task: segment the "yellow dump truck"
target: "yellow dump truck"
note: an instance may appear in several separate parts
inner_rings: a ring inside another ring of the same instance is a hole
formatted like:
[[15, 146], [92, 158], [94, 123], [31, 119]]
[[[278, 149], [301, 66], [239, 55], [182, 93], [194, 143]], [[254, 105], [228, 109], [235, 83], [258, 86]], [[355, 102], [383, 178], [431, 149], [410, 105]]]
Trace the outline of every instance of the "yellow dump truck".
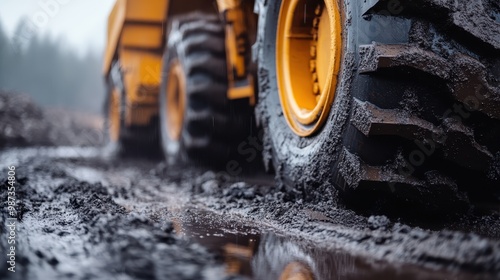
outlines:
[[[500, 8], [495, 0], [231, 0], [117, 0], [109, 18], [107, 47], [105, 52], [104, 71], [108, 87], [106, 107], [110, 140], [125, 147], [147, 145], [157, 137], [167, 158], [221, 163], [234, 170], [234, 162], [227, 156], [233, 153], [254, 158], [255, 151], [262, 152], [266, 168], [274, 168], [278, 179], [287, 187], [306, 194], [319, 190], [328, 196], [340, 191], [348, 202], [376, 207], [382, 199], [425, 210], [450, 209], [468, 205], [469, 199], [492, 202], [500, 200]], [[250, 146], [246, 144], [255, 134], [263, 144]]]

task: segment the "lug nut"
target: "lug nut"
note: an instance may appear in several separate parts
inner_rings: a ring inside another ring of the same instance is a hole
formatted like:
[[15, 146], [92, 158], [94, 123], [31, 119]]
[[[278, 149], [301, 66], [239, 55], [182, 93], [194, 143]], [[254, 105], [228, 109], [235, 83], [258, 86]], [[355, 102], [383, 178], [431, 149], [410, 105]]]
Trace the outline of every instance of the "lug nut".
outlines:
[[316, 101], [318, 101], [320, 90], [319, 85], [316, 81], [313, 85], [313, 92], [315, 95], [319, 95], [316, 97]]
[[320, 21], [319, 17], [315, 17], [313, 21], [313, 26], [314, 28], [318, 28], [319, 22]]
[[311, 72], [315, 72], [316, 70], [316, 60], [310, 60], [310, 70]]
[[322, 10], [321, 5], [318, 4], [315, 10], [315, 15], [319, 16], [320, 15]]
[[316, 46], [311, 46], [310, 50], [310, 54], [311, 58], [316, 58]]

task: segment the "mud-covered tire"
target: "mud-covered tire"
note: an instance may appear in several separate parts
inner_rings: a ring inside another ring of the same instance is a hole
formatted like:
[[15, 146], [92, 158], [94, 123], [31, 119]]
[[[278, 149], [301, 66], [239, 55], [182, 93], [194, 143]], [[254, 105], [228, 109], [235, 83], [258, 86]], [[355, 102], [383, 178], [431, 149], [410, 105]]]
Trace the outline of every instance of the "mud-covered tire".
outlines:
[[[161, 141], [165, 157], [173, 162], [193, 160], [204, 164], [222, 164], [228, 159], [236, 143], [246, 137], [251, 128], [251, 107], [247, 99], [237, 100], [228, 100], [227, 95], [228, 84], [225, 45], [225, 34], [224, 27], [217, 16], [194, 13], [173, 19], [165, 53], [163, 60], [163, 77], [160, 92], [160, 121]], [[180, 137], [173, 139], [169, 134], [169, 119], [167, 91], [169, 80], [169, 74], [175, 62], [179, 64], [184, 75], [185, 86], [184, 97], [185, 102]]]
[[106, 91], [105, 101], [102, 108], [102, 111], [104, 122], [103, 132], [106, 143], [113, 142], [115, 141], [111, 139], [111, 129], [112, 123], [111, 125], [110, 108], [111, 104], [112, 100], [111, 101], [112, 90], [112, 86], [108, 84], [107, 86], [108, 88]]
[[451, 1], [429, 0], [407, 1], [399, 0], [339, 1], [342, 17], [343, 55], [335, 99], [326, 123], [321, 131], [311, 137], [300, 137], [293, 133], [284, 118], [279, 99], [276, 72], [276, 30], [281, 0], [275, 1], [258, 1], [257, 5], [259, 13], [258, 58], [259, 103], [256, 112], [257, 118], [264, 130], [264, 158], [267, 164], [273, 164], [277, 173], [277, 178], [287, 186], [315, 198], [322, 195], [314, 192], [335, 186], [351, 206], [377, 211], [396, 206], [417, 214], [454, 213], [468, 208], [469, 199], [498, 201], [500, 181], [500, 93], [499, 89], [500, 53], [500, 30], [498, 6], [488, 5], [489, 1]]
[[[150, 124], [143, 126], [126, 126], [125, 121], [126, 93], [109, 78], [107, 81], [107, 94], [104, 105], [104, 134], [107, 150], [114, 154], [121, 156], [131, 156], [148, 154], [157, 152], [159, 147], [158, 117], [151, 120]], [[119, 115], [116, 119], [120, 120], [116, 123], [113, 123], [110, 119], [111, 104], [113, 91], [115, 91], [118, 95], [118, 106], [117, 110]], [[112, 131], [116, 126], [118, 126], [118, 134], [112, 138]]]
[[[106, 82], [107, 90], [103, 111], [104, 113], [104, 134], [107, 147], [117, 153], [122, 148], [124, 140], [124, 122], [123, 109], [122, 111], [124, 105], [122, 101], [124, 94], [113, 82], [111, 78], [108, 78]], [[117, 96], [113, 96], [113, 94], [117, 94]], [[117, 115], [113, 117], [116, 113]]]

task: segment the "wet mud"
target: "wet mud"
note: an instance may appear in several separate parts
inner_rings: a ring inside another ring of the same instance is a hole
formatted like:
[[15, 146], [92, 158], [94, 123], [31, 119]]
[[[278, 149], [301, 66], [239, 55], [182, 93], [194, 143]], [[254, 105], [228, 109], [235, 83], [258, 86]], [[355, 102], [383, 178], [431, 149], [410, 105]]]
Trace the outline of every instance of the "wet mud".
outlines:
[[[167, 219], [162, 217], [167, 211], [152, 212], [132, 209], [114, 201], [120, 195], [110, 190], [94, 174], [100, 173], [89, 168], [78, 168], [64, 162], [70, 158], [59, 162], [42, 157], [29, 158], [30, 164], [23, 162], [16, 163], [18, 169], [16, 193], [18, 201], [17, 232], [16, 273], [7, 272], [5, 253], [1, 258], [0, 278], [17, 279], [216, 279], [223, 274], [222, 266], [216, 264], [214, 255], [201, 246], [175, 234], [173, 224]], [[1, 245], [2, 252], [6, 252], [6, 239], [2, 238]], [[2, 202], [7, 201], [6, 192], [2, 192]], [[6, 221], [6, 213], [2, 211], [2, 221]], [[7, 234], [2, 226], [2, 237]], [[2, 188], [7, 187], [2, 182]]]
[[[332, 202], [317, 200], [313, 202], [274, 184], [273, 177], [264, 173], [241, 176], [237, 178], [203, 168], [183, 166], [168, 166], [161, 161], [136, 158], [118, 159], [99, 148], [61, 147], [57, 148], [18, 148], [2, 150], [0, 154], [1, 183], [5, 189], [7, 165], [15, 165], [18, 171], [16, 193], [18, 199], [16, 273], [7, 272], [5, 253], [0, 258], [0, 278], [5, 279], [277, 279], [286, 271], [302, 270], [318, 279], [367, 279], [381, 277], [389, 279], [485, 279], [498, 277], [500, 270], [499, 216], [493, 213], [472, 216], [444, 225], [411, 225], [382, 216], [361, 216]], [[7, 249], [6, 237], [0, 241], [2, 253]], [[4, 207], [7, 195], [2, 191], [1, 198]], [[3, 211], [0, 216], [5, 223], [8, 214]], [[2, 227], [0, 236], [6, 236], [6, 230]]]

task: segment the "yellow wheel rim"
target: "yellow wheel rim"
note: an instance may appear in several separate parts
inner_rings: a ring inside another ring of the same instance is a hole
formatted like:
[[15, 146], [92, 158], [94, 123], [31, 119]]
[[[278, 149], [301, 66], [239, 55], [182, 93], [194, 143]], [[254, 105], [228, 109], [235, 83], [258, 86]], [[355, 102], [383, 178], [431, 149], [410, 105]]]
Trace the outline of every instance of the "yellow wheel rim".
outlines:
[[167, 116], [167, 128], [168, 136], [173, 140], [177, 141], [180, 139], [184, 117], [185, 103], [186, 85], [184, 73], [182, 68], [178, 60], [172, 62], [169, 71], [168, 76], [168, 80], [166, 92], [167, 96], [166, 108]]
[[121, 115], [120, 117], [121, 97], [120, 93], [115, 87], [111, 93], [110, 97], [108, 113], [109, 127], [109, 133], [111, 141], [115, 142], [119, 140], [120, 131], [121, 127]]
[[276, 64], [279, 95], [284, 115], [291, 129], [299, 136], [309, 136], [319, 131], [326, 120], [334, 99], [340, 65], [342, 48], [340, 11], [337, 1], [283, 0], [280, 10], [277, 29], [276, 50]]
[[314, 280], [314, 276], [309, 267], [299, 262], [291, 262], [286, 266], [281, 275], [279, 279], [280, 280]]

